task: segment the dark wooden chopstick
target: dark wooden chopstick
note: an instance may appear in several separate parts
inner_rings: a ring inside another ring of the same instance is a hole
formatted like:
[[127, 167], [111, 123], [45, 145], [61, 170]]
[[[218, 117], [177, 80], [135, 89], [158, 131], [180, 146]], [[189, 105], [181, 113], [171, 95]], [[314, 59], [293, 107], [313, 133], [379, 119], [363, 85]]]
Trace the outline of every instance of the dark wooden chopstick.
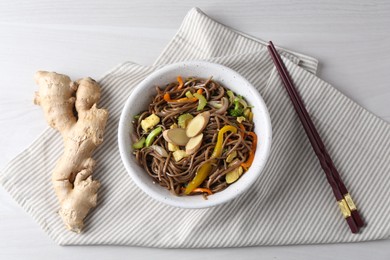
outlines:
[[285, 67], [272, 42], [270, 42], [268, 48], [272, 58], [293, 104], [307, 135], [325, 173], [328, 181], [331, 186], [341, 211], [350, 228], [353, 233], [357, 233], [360, 226], [361, 228], [364, 224], [348, 191], [345, 186], [324, 145], [299, 95], [293, 84]]
[[270, 47], [276, 55], [275, 57], [282, 68], [282, 72], [289, 85], [292, 86], [291, 91], [298, 102], [298, 104], [314, 136], [321, 151], [325, 157], [326, 162], [327, 162], [338, 185], [340, 191], [343, 195], [345, 201], [346, 201], [349, 208], [352, 216], [356, 223], [358, 227], [364, 226], [364, 222], [360, 216], [350, 194], [349, 193], [342, 180], [339, 173], [334, 165], [332, 160], [327, 151], [313, 123], [304, 106], [302, 101], [289, 76], [286, 69], [284, 67], [283, 63], [274, 46], [272, 42], [270, 42]]

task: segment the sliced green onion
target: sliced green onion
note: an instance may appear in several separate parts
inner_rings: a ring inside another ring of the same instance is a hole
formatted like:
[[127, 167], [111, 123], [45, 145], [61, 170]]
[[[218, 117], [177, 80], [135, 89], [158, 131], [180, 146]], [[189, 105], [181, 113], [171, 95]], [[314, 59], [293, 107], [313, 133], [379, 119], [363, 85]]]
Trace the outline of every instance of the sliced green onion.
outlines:
[[158, 127], [156, 128], [150, 132], [145, 141], [145, 146], [148, 147], [153, 143], [156, 137], [160, 134], [161, 134], [162, 130], [162, 128], [160, 127]]
[[242, 96], [238, 95], [235, 99], [234, 101], [236, 101], [240, 103], [243, 107], [244, 109], [248, 107], [248, 105], [246, 101], [244, 100]]
[[228, 90], [227, 92], [227, 96], [228, 94], [230, 104], [232, 104], [233, 103], [235, 99], [235, 95], [234, 94], [232, 91]]
[[201, 110], [206, 106], [207, 102], [206, 98], [201, 94], [196, 93], [192, 94], [195, 96], [193, 97], [196, 97], [199, 101], [197, 109], [199, 111]]
[[188, 124], [193, 118], [192, 114], [186, 113], [181, 115], [178, 118], [178, 123], [179, 127], [184, 128], [186, 128]]
[[133, 144], [133, 148], [136, 149], [140, 149], [144, 147], [145, 141], [145, 137], [142, 137], [142, 138], [138, 140], [138, 141]]
[[193, 98], [193, 94], [189, 91], [188, 90], [185, 94], [187, 98]]

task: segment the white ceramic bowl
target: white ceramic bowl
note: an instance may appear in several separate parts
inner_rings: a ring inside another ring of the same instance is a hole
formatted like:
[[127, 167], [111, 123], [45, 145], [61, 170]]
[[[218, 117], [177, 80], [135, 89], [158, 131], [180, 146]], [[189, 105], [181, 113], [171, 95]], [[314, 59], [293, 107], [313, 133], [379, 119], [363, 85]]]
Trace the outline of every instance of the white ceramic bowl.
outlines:
[[[154, 199], [172, 206], [184, 208], [202, 208], [215, 206], [231, 200], [235, 198], [247, 190], [256, 180], [262, 172], [268, 158], [270, 151], [272, 131], [271, 124], [268, 111], [264, 102], [258, 91], [244, 78], [236, 72], [231, 69], [221, 65], [202, 61], [193, 61], [172, 64], [165, 66], [146, 77], [133, 91], [126, 102], [121, 115], [119, 124], [118, 139], [120, 154], [125, 167], [132, 179], [139, 188]], [[168, 83], [175, 82], [178, 75], [185, 77], [193, 76], [203, 78], [208, 78], [212, 76], [214, 80], [219, 82], [234, 92], [242, 95], [253, 108], [254, 117], [255, 131], [258, 137], [258, 143], [253, 164], [246, 173], [242, 175], [240, 179], [222, 191], [209, 196], [207, 201], [201, 195], [189, 196], [174, 196], [167, 190], [158, 184], [154, 184], [152, 179], [141, 166], [138, 165], [132, 153], [132, 144], [130, 136], [133, 131], [132, 121], [134, 116], [140, 112], [146, 110], [153, 97], [156, 93], [155, 86], [164, 86]]]

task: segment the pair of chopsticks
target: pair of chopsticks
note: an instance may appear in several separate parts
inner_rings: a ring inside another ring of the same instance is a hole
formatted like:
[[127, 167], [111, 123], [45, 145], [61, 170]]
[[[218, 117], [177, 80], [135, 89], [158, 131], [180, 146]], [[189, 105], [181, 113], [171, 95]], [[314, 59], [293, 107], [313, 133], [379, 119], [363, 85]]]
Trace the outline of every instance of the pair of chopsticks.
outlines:
[[268, 50], [277, 69], [284, 85], [308, 137], [311, 144], [315, 152], [326, 175], [326, 177], [331, 187], [340, 209], [350, 228], [352, 233], [358, 233], [360, 227], [364, 226], [364, 223], [358, 212], [356, 207], [336, 168], [323, 143], [296, 89], [293, 84], [291, 79], [279, 55], [272, 42], [270, 41], [268, 46]]

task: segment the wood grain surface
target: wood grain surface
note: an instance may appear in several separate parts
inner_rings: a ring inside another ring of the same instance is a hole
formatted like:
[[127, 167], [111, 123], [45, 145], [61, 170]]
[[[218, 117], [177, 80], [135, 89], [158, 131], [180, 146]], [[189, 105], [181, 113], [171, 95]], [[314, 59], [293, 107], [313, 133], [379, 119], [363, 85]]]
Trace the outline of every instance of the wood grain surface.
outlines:
[[[314, 56], [320, 60], [319, 76], [374, 114], [390, 123], [390, 1], [309, 1], [288, 0], [280, 1], [266, 0], [260, 1], [186, 0], [176, 1], [140, 0], [126, 1], [122, 0], [108, 1], [52, 1], [48, 0], [24, 1], [2, 0], [0, 4], [0, 94], [0, 168], [30, 144], [46, 127], [41, 110], [32, 104], [33, 92], [37, 89], [32, 79], [34, 72], [39, 69], [52, 70], [67, 74], [74, 78], [89, 76], [96, 78], [119, 63], [130, 60], [145, 65], [151, 65], [175, 33], [188, 10], [196, 5], [215, 19], [229, 26], [265, 40], [272, 40], [279, 45]], [[239, 257], [245, 259], [344, 259], [348, 258], [363, 259], [390, 259], [390, 240], [352, 244], [243, 248], [238, 249], [176, 250], [104, 246], [86, 247], [60, 247], [54, 244], [25, 212], [0, 187], [0, 259], [128, 259], [160, 259], [165, 258], [198, 259], [235, 259]]]

